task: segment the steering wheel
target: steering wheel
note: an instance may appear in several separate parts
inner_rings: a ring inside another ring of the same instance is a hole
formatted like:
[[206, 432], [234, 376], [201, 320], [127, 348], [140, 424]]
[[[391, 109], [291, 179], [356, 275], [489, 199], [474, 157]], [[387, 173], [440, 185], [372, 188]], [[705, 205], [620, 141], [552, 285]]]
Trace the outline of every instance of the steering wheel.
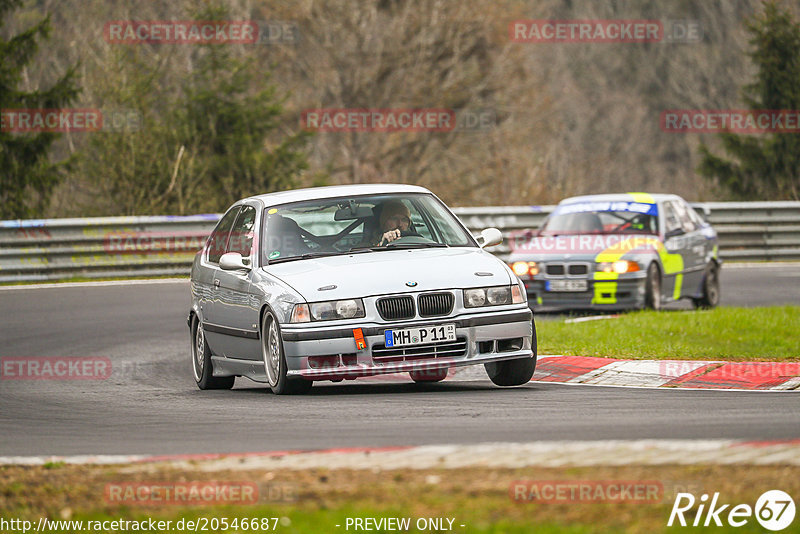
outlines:
[[414, 232], [410, 232], [408, 233], [401, 233], [401, 237], [398, 238], [391, 242], [383, 245], [394, 244], [420, 244], [433, 243], [436, 242], [423, 236], [418, 233]]

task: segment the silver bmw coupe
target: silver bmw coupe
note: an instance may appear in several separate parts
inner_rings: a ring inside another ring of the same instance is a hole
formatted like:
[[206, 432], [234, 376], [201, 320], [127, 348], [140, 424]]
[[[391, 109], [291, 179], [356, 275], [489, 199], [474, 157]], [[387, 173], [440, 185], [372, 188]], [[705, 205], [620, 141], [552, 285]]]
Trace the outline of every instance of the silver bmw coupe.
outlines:
[[536, 336], [524, 285], [506, 264], [483, 249], [501, 243], [501, 231], [490, 227], [474, 238], [453, 213], [431, 191], [418, 186], [375, 184], [312, 188], [261, 195], [239, 200], [222, 216], [203, 248], [195, 257], [191, 273], [192, 302], [188, 317], [194, 378], [200, 389], [231, 389], [237, 375], [268, 384], [275, 394], [307, 393], [314, 381], [334, 381], [390, 373], [408, 373], [414, 382], [435, 382], [445, 379], [450, 368], [483, 363], [491, 380], [498, 386], [518, 386], [530, 381], [536, 365]]

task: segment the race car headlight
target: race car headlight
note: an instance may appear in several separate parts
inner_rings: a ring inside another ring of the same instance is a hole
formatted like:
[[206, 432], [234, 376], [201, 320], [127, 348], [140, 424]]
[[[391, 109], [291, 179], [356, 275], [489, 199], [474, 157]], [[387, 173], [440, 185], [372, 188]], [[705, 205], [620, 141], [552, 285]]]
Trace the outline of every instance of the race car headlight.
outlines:
[[514, 273], [518, 276], [523, 276], [527, 275], [534, 276], [539, 274], [539, 269], [537, 263], [532, 261], [527, 262], [521, 261], [512, 263], [511, 267]]
[[639, 264], [636, 262], [624, 260], [620, 260], [613, 262], [601, 262], [597, 264], [597, 271], [609, 273], [614, 273], [619, 274], [638, 271], [640, 270]]
[[513, 286], [505, 286], [468, 289], [464, 290], [464, 304], [466, 308], [475, 307], [510, 304], [517, 301], [512, 296], [514, 287], [521, 293], [518, 285]]
[[481, 288], [482, 289], [472, 289], [464, 290], [464, 299], [465, 307], [476, 307], [483, 306], [486, 301], [486, 294], [485, 289]]
[[344, 319], [359, 318], [365, 317], [365, 312], [362, 299], [346, 299], [335, 301], [328, 301], [306, 304], [299, 304], [295, 305], [291, 315], [290, 322], [294, 323], [303, 322]]
[[365, 317], [364, 305], [362, 299], [347, 299], [343, 300], [318, 302], [309, 304], [311, 318], [316, 321], [327, 320], [347, 319]]

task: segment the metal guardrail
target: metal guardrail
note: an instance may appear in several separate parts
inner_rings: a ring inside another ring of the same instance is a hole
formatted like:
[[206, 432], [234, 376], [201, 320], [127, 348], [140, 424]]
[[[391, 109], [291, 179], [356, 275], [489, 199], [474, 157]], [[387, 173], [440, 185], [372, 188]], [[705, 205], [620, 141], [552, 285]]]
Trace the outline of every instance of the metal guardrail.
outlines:
[[[192, 216], [120, 217], [0, 221], [0, 282], [61, 280], [75, 278], [129, 277], [171, 275], [184, 276], [188, 274], [195, 252], [200, 249], [218, 219], [218, 213]], [[708, 219], [719, 232], [721, 257], [726, 260], [749, 261], [800, 260], [800, 202], [744, 202], [738, 203], [716, 202], [701, 204], [709, 210]], [[483, 207], [455, 208], [455, 212], [470, 230], [476, 233], [487, 226], [499, 227], [507, 236], [511, 231], [537, 228], [555, 206], [523, 206], [519, 207]], [[503, 259], [509, 252], [506, 243], [491, 250]]]

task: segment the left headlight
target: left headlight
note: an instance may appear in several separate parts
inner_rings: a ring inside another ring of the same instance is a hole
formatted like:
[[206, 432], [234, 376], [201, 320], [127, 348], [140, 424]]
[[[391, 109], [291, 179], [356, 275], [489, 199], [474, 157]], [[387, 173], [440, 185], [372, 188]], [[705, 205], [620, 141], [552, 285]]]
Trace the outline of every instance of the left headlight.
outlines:
[[620, 274], [630, 272], [635, 272], [641, 270], [637, 262], [624, 260], [619, 260], [614, 262], [603, 262], [597, 263], [597, 271], [603, 272]]
[[366, 317], [362, 299], [342, 299], [344, 300], [328, 301], [295, 305], [294, 309], [292, 313], [291, 322], [300, 322], [332, 320], [359, 318]]
[[502, 286], [466, 289], [463, 291], [464, 305], [469, 308], [477, 307], [524, 303], [524, 300], [519, 284], [511, 286]]

